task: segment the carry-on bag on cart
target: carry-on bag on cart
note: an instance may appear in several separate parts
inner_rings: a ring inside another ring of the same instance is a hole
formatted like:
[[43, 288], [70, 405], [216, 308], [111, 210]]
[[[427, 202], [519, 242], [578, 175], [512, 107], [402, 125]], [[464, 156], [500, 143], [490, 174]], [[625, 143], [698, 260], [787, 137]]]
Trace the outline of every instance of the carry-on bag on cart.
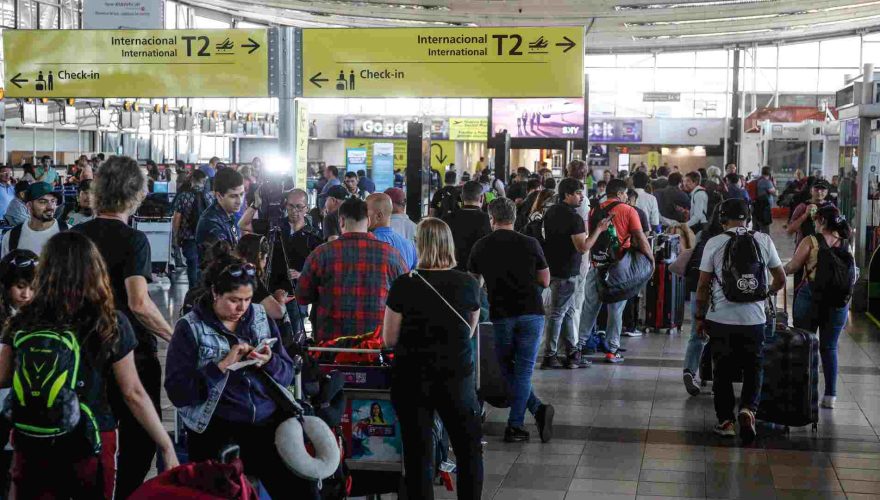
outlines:
[[667, 262], [657, 259], [654, 273], [646, 289], [645, 300], [646, 327], [656, 330], [667, 329], [674, 334], [682, 326], [684, 317], [686, 289], [684, 277], [671, 273]]
[[128, 500], [167, 500], [172, 499], [205, 500], [235, 499], [240, 500], [259, 500], [259, 494], [245, 476], [242, 461], [236, 458], [229, 463], [214, 461], [185, 464], [164, 472], [144, 483], [130, 496]]
[[816, 335], [805, 330], [777, 323], [774, 338], [764, 346], [763, 380], [761, 400], [756, 417], [760, 420], [788, 427], [799, 427], [812, 424], [814, 431], [817, 427], [819, 412], [819, 392], [818, 388], [819, 372], [819, 343]]

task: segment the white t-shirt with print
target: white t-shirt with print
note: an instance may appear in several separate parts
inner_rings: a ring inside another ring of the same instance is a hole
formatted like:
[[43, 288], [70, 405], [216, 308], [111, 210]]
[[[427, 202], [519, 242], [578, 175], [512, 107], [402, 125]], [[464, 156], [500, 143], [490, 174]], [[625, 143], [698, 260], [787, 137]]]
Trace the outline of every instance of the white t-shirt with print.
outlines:
[[[737, 303], [728, 301], [723, 292], [721, 281], [725, 247], [731, 237], [727, 234], [721, 234], [710, 239], [706, 244], [700, 266], [700, 271], [714, 274], [711, 291], [712, 302], [706, 315], [707, 320], [722, 324], [752, 326], [766, 323], [765, 302]], [[770, 282], [769, 269], [783, 266], [771, 237], [764, 233], [757, 232], [753, 234], [763, 257], [767, 272], [767, 282]], [[747, 231], [744, 227], [736, 231]]]

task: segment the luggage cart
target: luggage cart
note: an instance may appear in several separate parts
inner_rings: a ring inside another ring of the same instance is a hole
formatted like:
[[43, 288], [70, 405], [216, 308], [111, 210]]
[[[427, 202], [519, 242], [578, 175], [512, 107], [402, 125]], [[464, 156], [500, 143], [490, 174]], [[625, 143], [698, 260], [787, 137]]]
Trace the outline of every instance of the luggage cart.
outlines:
[[168, 217], [145, 217], [133, 216], [133, 227], [145, 233], [148, 239], [150, 246], [153, 272], [170, 276], [170, 268], [173, 263], [171, 250], [172, 230], [172, 218]]

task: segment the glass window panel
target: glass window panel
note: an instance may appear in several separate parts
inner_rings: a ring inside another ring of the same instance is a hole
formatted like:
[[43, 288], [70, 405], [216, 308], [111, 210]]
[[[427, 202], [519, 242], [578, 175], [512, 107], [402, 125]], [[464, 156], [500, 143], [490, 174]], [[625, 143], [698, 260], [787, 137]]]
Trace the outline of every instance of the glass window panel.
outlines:
[[864, 41], [871, 41], [880, 42], [880, 32], [876, 33], [866, 34], [862, 37]]
[[202, 29], [221, 28], [228, 28], [230, 27], [228, 22], [216, 20], [211, 18], [203, 17], [195, 14], [194, 19], [194, 27]]
[[615, 111], [616, 116], [635, 117], [644, 117], [651, 116], [653, 111], [652, 104], [643, 102], [642, 93], [626, 93], [622, 92], [617, 94], [616, 99]]
[[59, 18], [59, 9], [60, 8], [44, 4], [40, 4], [39, 11], [40, 15], [39, 26], [42, 29], [55, 29], [59, 28], [60, 19]]
[[614, 116], [615, 112], [615, 93], [590, 93], [589, 114], [591, 117], [604, 116]]
[[781, 45], [779, 48], [779, 63], [780, 67], [793, 68], [801, 67], [802, 68], [816, 67], [818, 63], [818, 58], [819, 46], [818, 42], [805, 43], [788, 45]]
[[695, 52], [664, 52], [657, 54], [657, 67], [693, 67], [695, 64]]
[[605, 67], [612, 68], [616, 66], [616, 59], [615, 55], [597, 54], [586, 54], [585, 59], [585, 67]]
[[682, 94], [680, 102], [674, 102], [654, 103], [654, 117], [660, 117], [687, 118], [693, 117], [694, 113], [693, 106], [693, 94]]
[[237, 28], [265, 28], [266, 26], [267, 25], [245, 21], [241, 21], [237, 23]]
[[[875, 66], [880, 66], [880, 38], [878, 41], [872, 42], [866, 41], [863, 45], [863, 63], [870, 62], [875, 63]], [[860, 68], [855, 74], [859, 74], [862, 72]]]
[[775, 68], [777, 60], [777, 46], [763, 46], [757, 48], [757, 54], [756, 58], [758, 67], [769, 68]]
[[15, 0], [2, 0], [0, 3], [0, 26], [14, 28], [15, 26]]
[[818, 79], [818, 92], [835, 92], [841, 89], [845, 86], [844, 79], [845, 74], [853, 76], [862, 73], [856, 68], [850, 69], [820, 69]]
[[610, 68], [604, 69], [592, 69], [587, 71], [589, 78], [589, 82], [590, 90], [603, 91], [612, 91], [616, 90], [616, 76], [617, 70]]
[[37, 15], [37, 3], [33, 0], [19, 0], [18, 8], [19, 24], [19, 29], [32, 29], [36, 27]]
[[717, 50], [713, 51], [696, 51], [696, 67], [713, 68], [728, 68], [728, 52], [725, 50]]
[[652, 54], [621, 54], [617, 56], [616, 66], [620, 68], [653, 68], [654, 63]]
[[727, 69], [701, 69], [697, 68], [694, 74], [694, 87], [696, 91], [711, 92], [724, 92], [726, 89], [727, 75]]
[[779, 74], [779, 80], [778, 84], [780, 92], [816, 92], [817, 86], [818, 70], [814, 69], [780, 69]]
[[652, 77], [653, 69], [633, 68], [624, 69], [622, 68], [617, 70], [618, 75], [617, 84], [617, 89], [621, 92], [640, 92], [653, 90]]
[[728, 94], [720, 93], [697, 93], [694, 95], [693, 106], [694, 113], [693, 116], [698, 117], [724, 117], [726, 113], [728, 102], [730, 98]]
[[[403, 115], [412, 114], [419, 109], [419, 99], [406, 98], [386, 99], [386, 107], [389, 113]], [[438, 99], [438, 101], [443, 101], [442, 99]]]
[[446, 98], [446, 114], [449, 116], [461, 116], [461, 111], [462, 107], [461, 103], [461, 99], [457, 98]]
[[860, 52], [860, 44], [861, 42], [859, 37], [848, 37], [842, 38], [832, 39], [820, 42], [820, 54], [819, 65], [822, 67], [855, 67], [859, 66]]
[[685, 69], [658, 68], [656, 72], [656, 91], [694, 91], [694, 69], [689, 68]]
[[177, 2], [171, 0], [167, 0], [165, 6], [165, 29], [175, 29], [176, 27], [177, 16], [176, 12], [177, 6]]
[[[388, 99], [387, 113], [391, 115], [409, 115], [421, 113], [429, 115], [446, 115], [446, 99], [442, 98], [433, 98], [417, 99]], [[405, 104], [397, 108], [391, 108], [392, 101], [401, 101]]]
[[[756, 88], [752, 90], [763, 91], [774, 91], [776, 87], [776, 68], [759, 68], [757, 72], [757, 78], [754, 84]], [[747, 82], [746, 88], [752, 89], [752, 82], [751, 80]]]

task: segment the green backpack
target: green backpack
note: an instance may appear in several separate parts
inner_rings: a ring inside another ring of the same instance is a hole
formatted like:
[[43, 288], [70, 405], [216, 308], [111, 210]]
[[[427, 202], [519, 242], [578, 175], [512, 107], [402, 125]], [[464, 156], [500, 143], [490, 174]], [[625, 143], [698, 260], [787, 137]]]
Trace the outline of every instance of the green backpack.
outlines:
[[77, 390], [82, 384], [80, 377], [81, 356], [79, 342], [74, 332], [66, 331], [59, 333], [48, 329], [29, 332], [17, 331], [12, 339], [15, 356], [11, 398], [11, 420], [17, 436], [16, 446], [51, 447], [58, 438], [77, 437], [75, 433], [84, 431], [84, 437], [94, 453], [99, 453], [101, 444], [98, 426], [91, 409], [80, 400]]

